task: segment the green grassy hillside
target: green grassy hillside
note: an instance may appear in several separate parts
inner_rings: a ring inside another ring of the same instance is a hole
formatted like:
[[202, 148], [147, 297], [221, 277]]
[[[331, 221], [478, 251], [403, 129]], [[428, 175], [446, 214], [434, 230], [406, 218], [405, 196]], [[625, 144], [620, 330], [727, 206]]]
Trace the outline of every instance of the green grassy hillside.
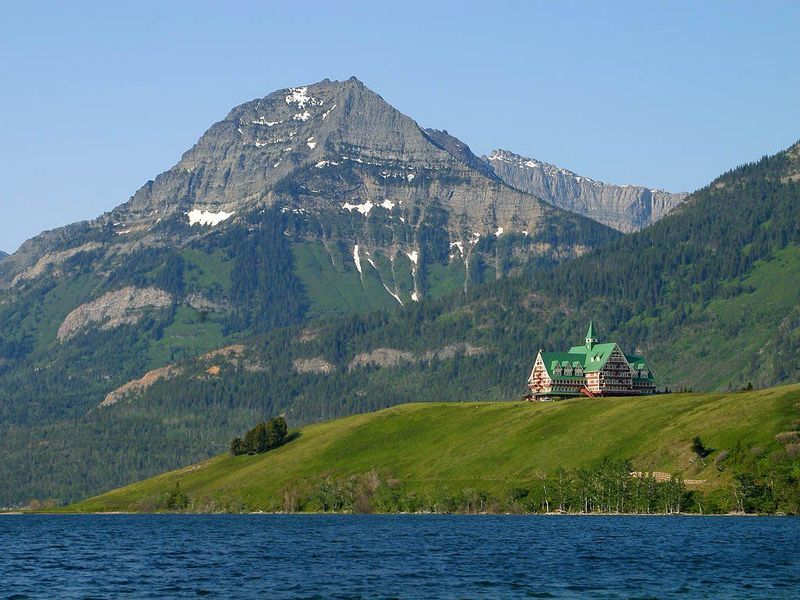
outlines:
[[[800, 461], [796, 456], [796, 430], [800, 424], [800, 384], [756, 391], [712, 394], [675, 394], [643, 398], [579, 399], [555, 403], [483, 402], [409, 404], [305, 427], [293, 441], [266, 454], [251, 456], [224, 455], [74, 504], [68, 511], [148, 511], [169, 508], [177, 490], [188, 510], [319, 510], [327, 506], [348, 510], [438, 509], [454, 499], [474, 497], [499, 510], [509, 509], [508, 501], [521, 490], [535, 490], [560, 473], [559, 469], [593, 468], [604, 459], [629, 459], [634, 470], [646, 472], [680, 473], [695, 496], [694, 501], [721, 511], [736, 509], [734, 490], [739, 472], [753, 473], [753, 485], [757, 487], [763, 465], [782, 465], [782, 476], [794, 490], [788, 492], [790, 505], [800, 475]], [[697, 435], [710, 451], [702, 463], [690, 446]]]

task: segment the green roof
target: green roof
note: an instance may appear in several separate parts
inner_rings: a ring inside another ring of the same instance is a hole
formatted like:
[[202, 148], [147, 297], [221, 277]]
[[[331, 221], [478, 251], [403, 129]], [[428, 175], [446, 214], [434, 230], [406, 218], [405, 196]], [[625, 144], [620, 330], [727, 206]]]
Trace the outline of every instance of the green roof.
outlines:
[[571, 347], [568, 354], [578, 357], [577, 360], [580, 360], [586, 371], [598, 371], [604, 366], [613, 351], [617, 347], [617, 343], [601, 343], [593, 344], [590, 349], [585, 345]]
[[[553, 376], [554, 367], [569, 365], [574, 367], [580, 364], [584, 373], [598, 371], [603, 368], [614, 349], [618, 347], [616, 343], [593, 344], [591, 350], [585, 345], [572, 347], [568, 352], [540, 352], [548, 375]], [[635, 370], [647, 369], [649, 373], [648, 379], [652, 379], [652, 373], [643, 357], [636, 355], [627, 355], [623, 352], [631, 367]], [[559, 378], [575, 378], [583, 376], [570, 376], [558, 375]]]
[[627, 360], [633, 369], [639, 371], [645, 369], [648, 371], [648, 376], [644, 378], [634, 377], [635, 379], [642, 380], [653, 380], [653, 375], [644, 357], [638, 355], [634, 355], [626, 355]]

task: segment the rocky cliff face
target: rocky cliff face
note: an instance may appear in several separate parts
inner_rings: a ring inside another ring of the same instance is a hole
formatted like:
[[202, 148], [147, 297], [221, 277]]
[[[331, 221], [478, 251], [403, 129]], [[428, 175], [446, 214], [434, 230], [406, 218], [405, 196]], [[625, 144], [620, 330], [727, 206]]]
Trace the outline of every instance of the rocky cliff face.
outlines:
[[[549, 218], [574, 218], [557, 212], [536, 197], [505, 185], [464, 143], [444, 132], [422, 129], [410, 118], [398, 111], [353, 77], [345, 82], [324, 81], [314, 85], [282, 90], [234, 108], [224, 120], [211, 127], [177, 165], [140, 189], [129, 202], [111, 213], [119, 231], [129, 232], [143, 229], [172, 216], [204, 227], [276, 202], [285, 202], [305, 210], [348, 210], [345, 205], [358, 206], [366, 217], [370, 202], [374, 207], [424, 210], [434, 201], [442, 202], [452, 217], [450, 231], [452, 241], [468, 242], [475, 234], [488, 235], [502, 228], [503, 232], [533, 232], [547, 224]], [[460, 230], [464, 227], [469, 230], [465, 237]]]
[[500, 179], [513, 187], [541, 198], [555, 206], [583, 215], [626, 233], [638, 230], [657, 221], [683, 202], [688, 194], [684, 193], [673, 193], [641, 186], [608, 184], [590, 179], [553, 165], [517, 155], [504, 150], [494, 150], [486, 160]]

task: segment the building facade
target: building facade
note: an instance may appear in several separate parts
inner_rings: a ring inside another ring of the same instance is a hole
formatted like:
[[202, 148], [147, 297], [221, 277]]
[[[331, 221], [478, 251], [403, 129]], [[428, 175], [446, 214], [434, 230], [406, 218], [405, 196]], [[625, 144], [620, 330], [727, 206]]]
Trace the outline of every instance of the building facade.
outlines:
[[539, 351], [528, 381], [529, 398], [533, 400], [553, 400], [584, 395], [588, 397], [609, 396], [646, 395], [655, 393], [655, 385], [652, 372], [643, 357], [624, 353], [616, 343], [598, 343], [591, 322], [583, 345], [571, 347], [568, 352], [547, 352]]

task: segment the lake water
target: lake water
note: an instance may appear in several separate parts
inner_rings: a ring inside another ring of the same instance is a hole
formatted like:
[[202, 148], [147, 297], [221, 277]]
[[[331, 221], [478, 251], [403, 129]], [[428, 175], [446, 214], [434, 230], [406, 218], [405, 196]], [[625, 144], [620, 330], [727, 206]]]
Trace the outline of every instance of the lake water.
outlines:
[[242, 515], [238, 516], [159, 515], [0, 516], [0, 598], [20, 600], [30, 598], [474, 598], [800, 598], [800, 518], [639, 517]]

